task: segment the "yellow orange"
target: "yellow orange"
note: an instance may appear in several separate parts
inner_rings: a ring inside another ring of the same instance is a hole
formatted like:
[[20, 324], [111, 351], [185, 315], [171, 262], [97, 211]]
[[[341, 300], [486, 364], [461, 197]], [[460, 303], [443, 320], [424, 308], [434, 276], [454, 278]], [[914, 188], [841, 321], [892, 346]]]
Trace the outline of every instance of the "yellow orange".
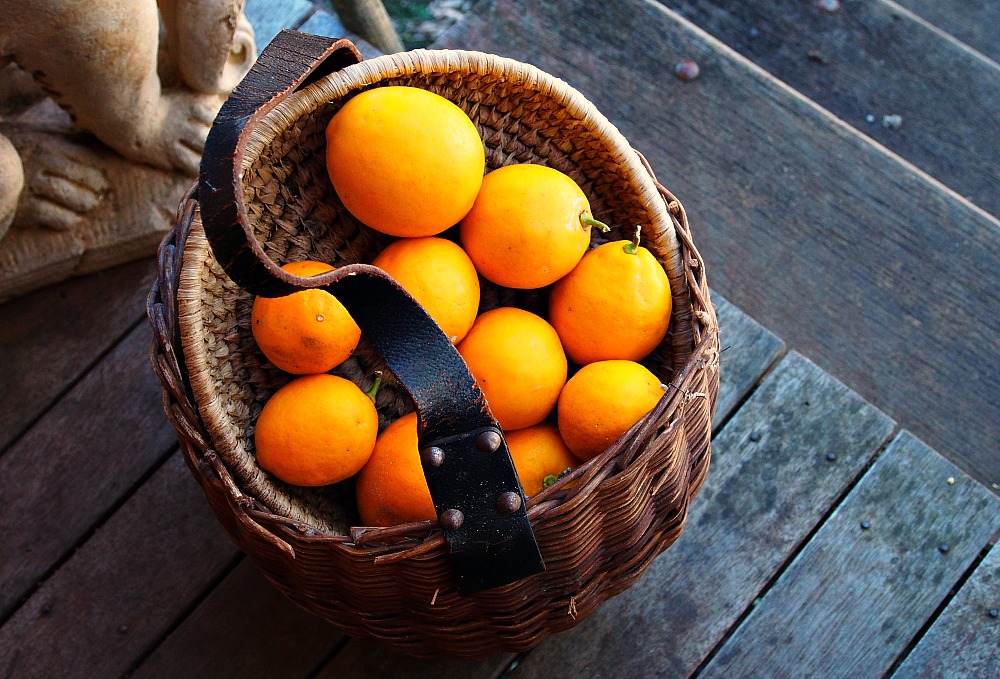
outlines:
[[352, 97], [332, 118], [326, 130], [328, 172], [335, 191], [349, 212], [369, 227], [391, 235], [416, 237], [435, 235], [458, 223], [471, 207], [479, 190], [485, 170], [485, 151], [476, 127], [462, 109], [440, 95], [416, 87], [391, 86], [371, 89]]

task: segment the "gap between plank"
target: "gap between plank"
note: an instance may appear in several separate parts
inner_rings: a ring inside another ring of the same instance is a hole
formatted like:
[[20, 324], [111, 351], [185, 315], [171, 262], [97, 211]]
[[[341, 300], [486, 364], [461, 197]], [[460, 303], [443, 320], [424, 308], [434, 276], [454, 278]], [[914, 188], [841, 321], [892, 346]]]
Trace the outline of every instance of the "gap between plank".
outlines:
[[756, 596], [708, 653], [689, 676], [693, 678], [698, 677], [752, 613], [758, 603], [764, 598], [817, 533], [826, 523], [833, 513], [837, 511], [847, 497], [890, 445], [903, 432], [901, 427], [894, 425], [893, 429], [854, 477], [845, 485], [844, 489], [830, 505], [828, 509], [791, 552], [787, 558], [763, 585]]

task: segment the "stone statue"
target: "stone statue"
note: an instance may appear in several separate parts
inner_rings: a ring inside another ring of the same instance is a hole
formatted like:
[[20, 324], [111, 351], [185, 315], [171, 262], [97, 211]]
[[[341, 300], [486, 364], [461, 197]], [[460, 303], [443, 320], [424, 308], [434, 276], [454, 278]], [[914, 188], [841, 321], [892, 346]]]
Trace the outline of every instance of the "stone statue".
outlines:
[[256, 57], [253, 33], [243, 14], [243, 0], [0, 0], [0, 301], [48, 283], [150, 254], [171, 224], [180, 198], [196, 177], [206, 133], [226, 94], [240, 81]]

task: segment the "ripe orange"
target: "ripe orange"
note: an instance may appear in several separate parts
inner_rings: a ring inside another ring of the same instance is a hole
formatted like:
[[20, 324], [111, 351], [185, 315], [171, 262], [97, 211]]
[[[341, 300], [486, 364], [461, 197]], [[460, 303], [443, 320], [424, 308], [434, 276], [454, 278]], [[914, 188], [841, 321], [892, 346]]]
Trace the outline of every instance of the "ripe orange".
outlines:
[[632, 242], [622, 240], [604, 244], [588, 252], [571, 272], [552, 287], [549, 304], [549, 319], [557, 331], [568, 355], [574, 362], [582, 365], [596, 361], [613, 359], [640, 360], [650, 353], [664, 338], [669, 323], [672, 305], [670, 283], [662, 266], [647, 249]]
[[455, 344], [464, 338], [477, 316], [480, 298], [480, 284], [474, 265], [460, 246], [448, 240], [435, 237], [400, 239], [386, 247], [372, 263], [385, 271], [398, 281], [427, 311]]
[[396, 420], [386, 427], [378, 439], [371, 457], [356, 478], [357, 505], [363, 525], [372, 526], [388, 526], [436, 518], [436, 514], [419, 458], [416, 413], [410, 413]]
[[[285, 297], [269, 298], [258, 297], [254, 300], [251, 317], [252, 334], [263, 353], [278, 368], [294, 374], [308, 374], [325, 373], [348, 358], [357, 346], [361, 332], [354, 320], [340, 302], [328, 292], [318, 289], [301, 290]], [[333, 270], [329, 264], [308, 260], [283, 265], [283, 269], [298, 276], [306, 277]]]
[[622, 360], [610, 360], [591, 363], [583, 367], [567, 381], [558, 401], [558, 428], [567, 446], [580, 460], [589, 460], [603, 452], [655, 406], [664, 393], [659, 379], [643, 366], [635, 362]]
[[536, 494], [556, 480], [565, 471], [582, 463], [573, 455], [562, 439], [555, 424], [543, 423], [537, 425], [507, 433], [506, 438], [514, 465], [525, 493], [529, 496]]
[[369, 459], [375, 444], [378, 427], [377, 413], [372, 400], [349, 380], [329, 374], [316, 374], [296, 378], [274, 393], [264, 406], [257, 421], [255, 432], [256, 457], [260, 467], [288, 483], [303, 486], [323, 486], [341, 481], [357, 473]]
[[391, 235], [416, 237], [435, 235], [458, 223], [471, 207], [479, 190], [485, 169], [485, 150], [476, 127], [462, 109], [440, 95], [415, 87], [391, 86], [364, 91], [350, 99], [333, 117], [327, 127], [327, 167], [334, 189], [349, 212], [369, 227]]
[[588, 200], [578, 185], [568, 176], [552, 168], [531, 164], [517, 164], [499, 168], [487, 174], [474, 204], [460, 224], [460, 235], [463, 246], [481, 274], [490, 281], [509, 288], [532, 289], [549, 285], [571, 271], [589, 247], [592, 219]]
[[553, 409], [567, 377], [567, 360], [556, 333], [549, 323], [533, 313], [515, 307], [500, 307], [481, 314], [465, 338], [457, 347], [484, 394], [494, 416], [505, 430], [521, 429], [541, 422]]

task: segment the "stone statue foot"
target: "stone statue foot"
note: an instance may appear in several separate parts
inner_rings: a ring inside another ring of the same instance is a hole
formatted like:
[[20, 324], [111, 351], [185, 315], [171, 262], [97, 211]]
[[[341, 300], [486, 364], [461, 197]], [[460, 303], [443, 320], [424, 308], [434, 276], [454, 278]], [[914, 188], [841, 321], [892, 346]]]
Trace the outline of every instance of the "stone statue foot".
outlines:
[[97, 206], [108, 188], [107, 180], [96, 159], [84, 149], [75, 149], [69, 144], [53, 144], [34, 147], [23, 159], [25, 175], [25, 189], [22, 193], [14, 222], [14, 228], [31, 228], [39, 226], [60, 231], [73, 230], [84, 220], [85, 216]]
[[[192, 176], [198, 175], [201, 156], [208, 131], [222, 103], [221, 96], [200, 94], [189, 90], [178, 90], [164, 93], [153, 115], [148, 119], [138, 121], [137, 139], [131, 148], [119, 148], [120, 152], [127, 158], [165, 169], [175, 169]], [[114, 146], [114, 130], [109, 130], [108, 138], [101, 134], [97, 135], [108, 144]]]

